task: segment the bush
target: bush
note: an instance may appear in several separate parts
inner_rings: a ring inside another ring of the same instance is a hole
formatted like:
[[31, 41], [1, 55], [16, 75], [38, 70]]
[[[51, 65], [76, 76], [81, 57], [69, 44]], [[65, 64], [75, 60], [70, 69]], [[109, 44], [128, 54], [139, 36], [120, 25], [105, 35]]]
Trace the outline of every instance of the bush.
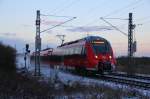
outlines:
[[10, 72], [15, 72], [16, 68], [16, 50], [13, 48], [9, 46], [4, 45], [0, 43], [0, 71], [6, 72], [10, 73], [8, 72], [12, 73]]

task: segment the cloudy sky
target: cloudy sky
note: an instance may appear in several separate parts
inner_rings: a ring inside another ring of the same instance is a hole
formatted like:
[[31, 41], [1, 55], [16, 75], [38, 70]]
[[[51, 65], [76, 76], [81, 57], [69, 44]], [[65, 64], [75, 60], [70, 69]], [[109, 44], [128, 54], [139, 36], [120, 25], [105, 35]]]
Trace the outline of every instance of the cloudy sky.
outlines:
[[[55, 47], [61, 43], [60, 39], [55, 35], [62, 34], [66, 34], [65, 40], [66, 42], [82, 38], [88, 35], [94, 35], [101, 36], [105, 38], [110, 41], [114, 50], [116, 56], [127, 55], [127, 46], [128, 38], [124, 35], [110, 26], [106, 23], [100, 19], [100, 17], [109, 18], [116, 18], [114, 19], [105, 19], [109, 22], [120, 29], [122, 31], [126, 33], [128, 32], [128, 18], [128, 13], [131, 12], [133, 13], [133, 21], [136, 26], [134, 34], [135, 39], [137, 42], [137, 52], [134, 54], [137, 56], [150, 56], [150, 27], [149, 29], [150, 21], [150, 15], [149, 11], [150, 7], [150, 0], [0, 0], [0, 42], [10, 45], [17, 48], [18, 52], [22, 52], [24, 47], [26, 43], [29, 43], [32, 51], [34, 51], [35, 32], [35, 28], [36, 10], [40, 10], [41, 14], [41, 30], [43, 30], [51, 27], [71, 19], [73, 16], [77, 18], [61, 26], [57, 27], [45, 32], [41, 33], [42, 41], [42, 48], [51, 47]], [[50, 16], [43, 16], [48, 15]]]

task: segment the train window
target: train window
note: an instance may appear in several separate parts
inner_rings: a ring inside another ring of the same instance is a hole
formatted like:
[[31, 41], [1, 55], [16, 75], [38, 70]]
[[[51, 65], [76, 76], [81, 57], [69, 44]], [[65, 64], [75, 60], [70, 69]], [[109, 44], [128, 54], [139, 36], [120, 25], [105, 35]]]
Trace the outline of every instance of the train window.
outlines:
[[82, 46], [80, 46], [78, 52], [78, 54], [81, 54], [82, 50]]
[[70, 53], [70, 49], [68, 47], [67, 51], [67, 55], [71, 54]]
[[64, 51], [63, 52], [65, 56], [66, 54], [66, 52], [65, 48], [63, 49]]
[[76, 47], [72, 48], [74, 49], [73, 54], [81, 54], [82, 48], [83, 47], [78, 46], [80, 47]]
[[67, 47], [65, 50], [65, 55], [69, 55], [69, 49]]
[[74, 53], [74, 54], [78, 54], [78, 47], [76, 47]]
[[82, 55], [86, 55], [86, 50], [84, 46], [83, 45], [81, 53]]
[[77, 53], [76, 52], [76, 48], [74, 46], [73, 50], [73, 54]]
[[82, 54], [82, 46], [78, 46], [80, 47], [75, 47], [63, 49], [64, 56], [65, 55], [69, 55], [78, 54]]
[[101, 53], [105, 53], [109, 51], [110, 48], [108, 47], [110, 47], [109, 44], [105, 43], [101, 43], [99, 44], [93, 44], [93, 48], [95, 53], [97, 54]]
[[71, 53], [71, 49], [69, 47], [68, 49], [68, 55], [72, 54]]
[[62, 48], [62, 55], [66, 55], [66, 53], [64, 52], [66, 52], [64, 48]]
[[68, 48], [68, 55], [72, 55], [73, 53], [73, 48]]

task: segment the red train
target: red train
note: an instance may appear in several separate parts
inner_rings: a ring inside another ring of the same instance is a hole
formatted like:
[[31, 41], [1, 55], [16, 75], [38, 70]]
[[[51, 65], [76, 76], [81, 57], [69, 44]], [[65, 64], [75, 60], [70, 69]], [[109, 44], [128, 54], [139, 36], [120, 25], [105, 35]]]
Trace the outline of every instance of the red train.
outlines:
[[41, 59], [44, 60], [49, 61], [50, 64], [54, 66], [58, 66], [58, 65], [62, 67], [74, 69], [78, 71], [82, 70], [89, 71], [95, 71], [99, 73], [103, 73], [105, 71], [111, 71], [115, 69], [116, 60], [115, 59], [113, 53], [113, 51], [109, 42], [105, 39], [101, 37], [95, 36], [89, 36], [75, 41], [64, 43], [63, 45], [59, 46], [55, 49], [54, 50], [50, 49], [48, 49], [41, 51]]

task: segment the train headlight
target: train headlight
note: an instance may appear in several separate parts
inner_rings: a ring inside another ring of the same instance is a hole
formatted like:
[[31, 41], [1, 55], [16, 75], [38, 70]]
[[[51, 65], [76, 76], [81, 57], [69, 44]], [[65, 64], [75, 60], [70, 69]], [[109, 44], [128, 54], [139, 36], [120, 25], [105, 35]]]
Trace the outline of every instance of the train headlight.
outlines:
[[109, 59], [112, 59], [112, 56], [109, 56]]
[[96, 54], [95, 56], [96, 60], [98, 57]]

